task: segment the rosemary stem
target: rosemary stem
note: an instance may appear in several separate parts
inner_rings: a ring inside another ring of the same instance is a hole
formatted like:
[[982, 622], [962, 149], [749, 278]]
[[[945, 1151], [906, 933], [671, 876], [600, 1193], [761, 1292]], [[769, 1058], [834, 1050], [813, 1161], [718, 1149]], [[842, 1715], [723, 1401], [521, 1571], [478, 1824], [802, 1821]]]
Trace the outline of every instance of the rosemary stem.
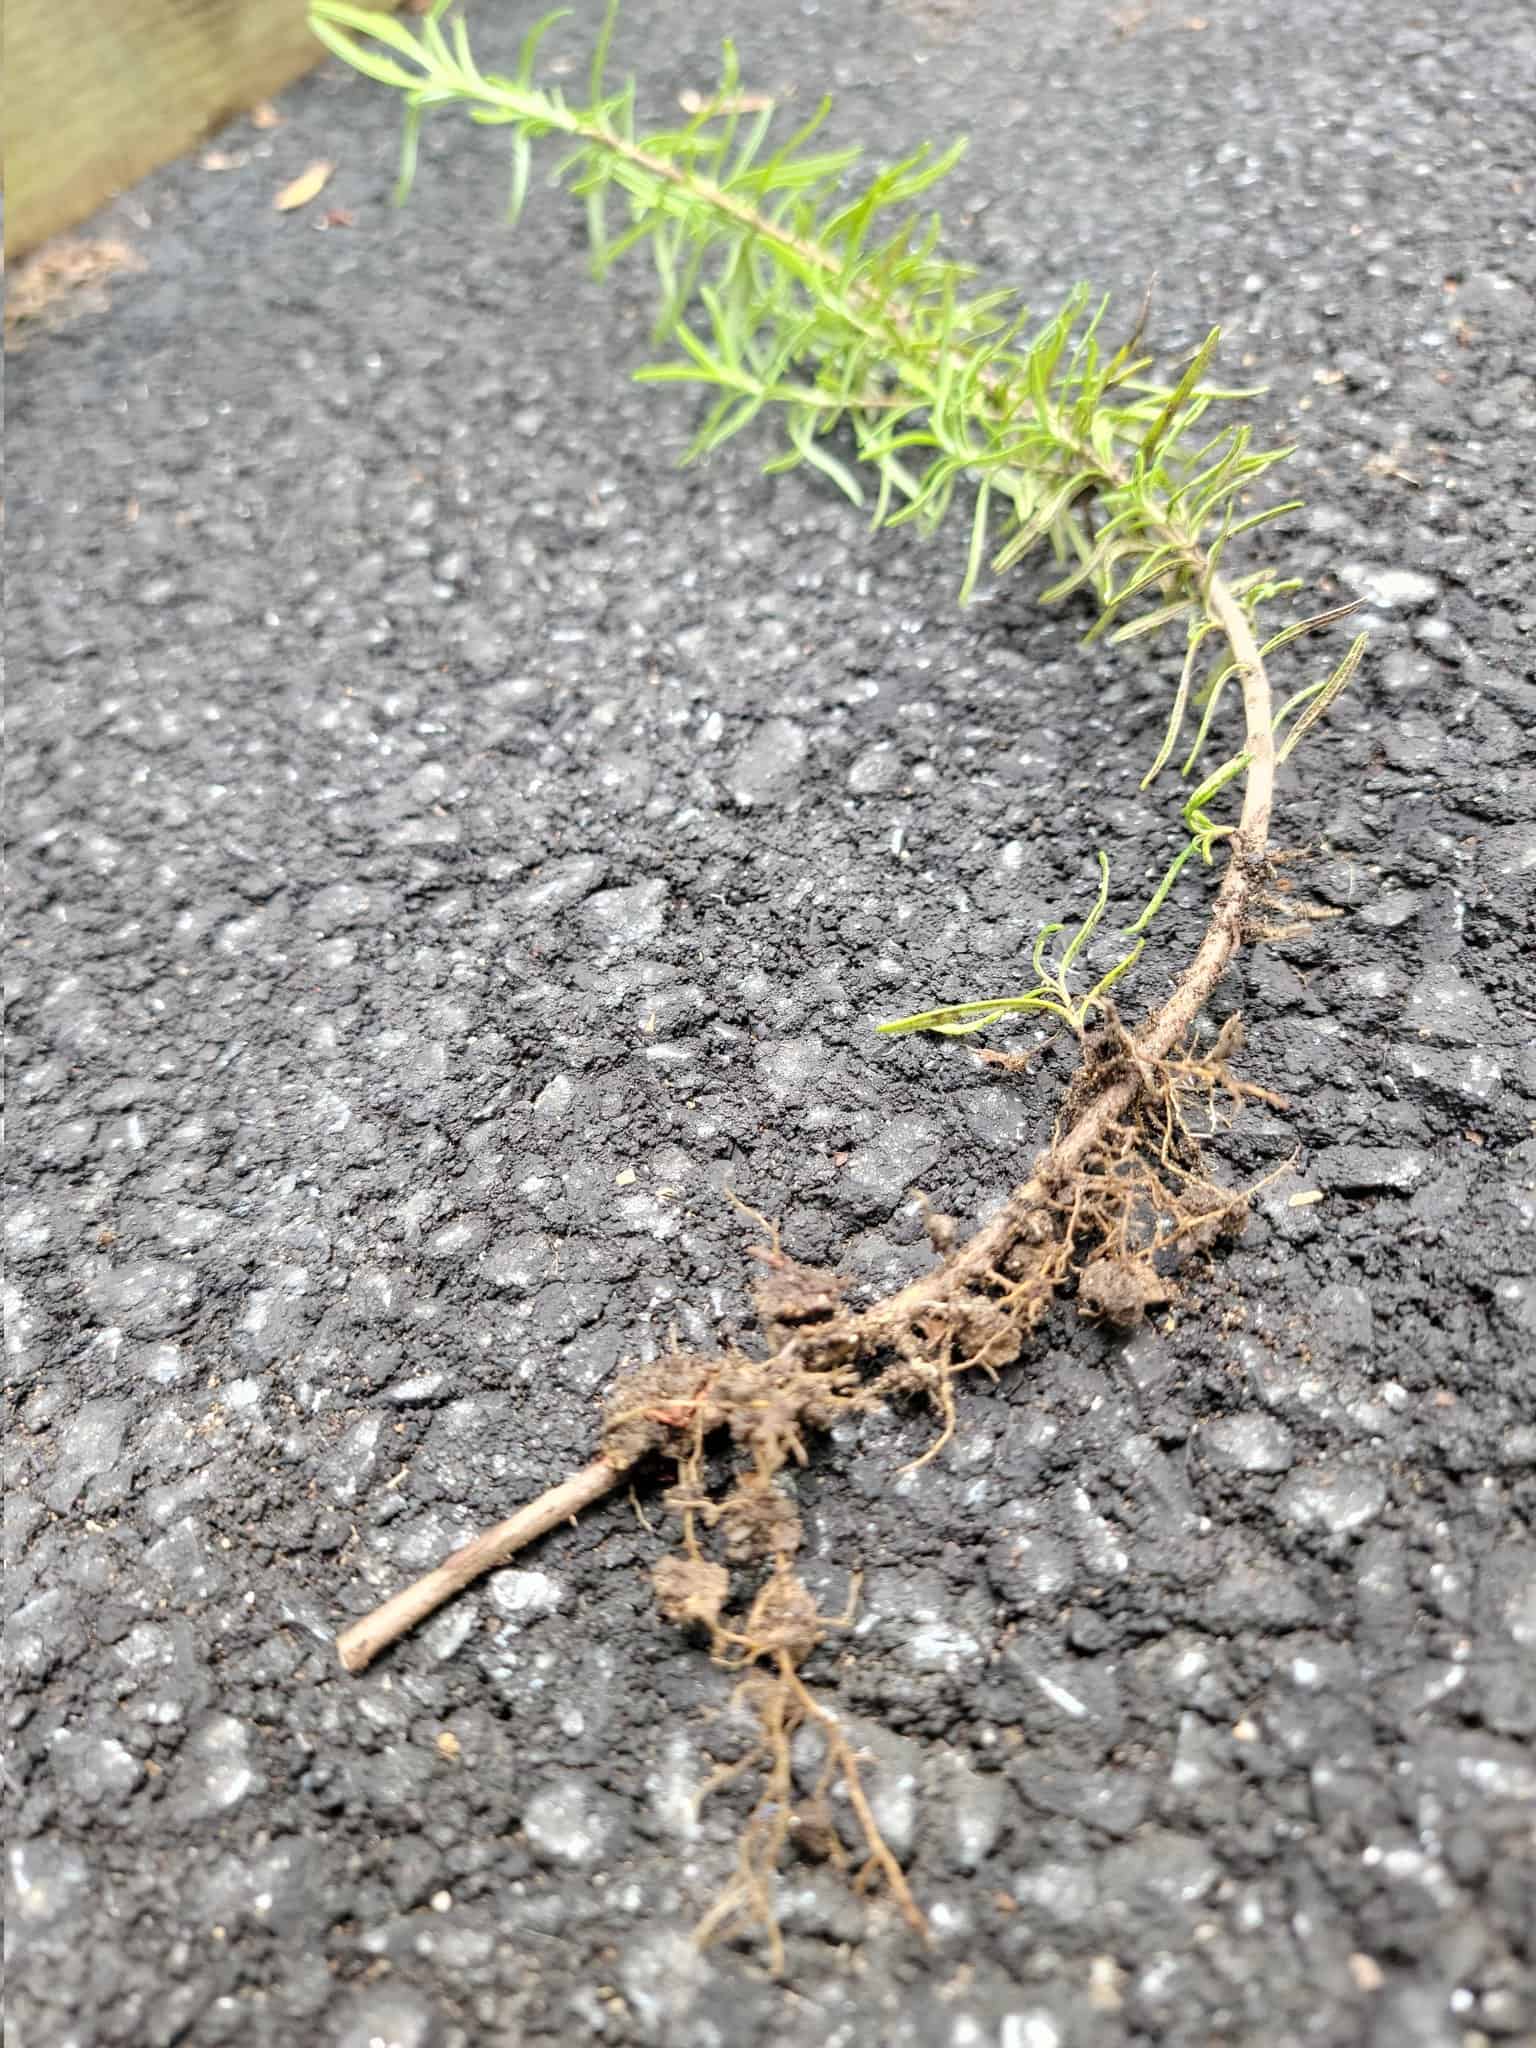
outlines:
[[480, 1533], [438, 1566], [344, 1629], [335, 1641], [340, 1662], [351, 1674], [363, 1671], [379, 1653], [425, 1619], [480, 1576], [508, 1562], [513, 1555], [563, 1521], [571, 1520], [614, 1487], [621, 1475], [621, 1468], [599, 1458], [536, 1498], [507, 1519]]
[[[1190, 646], [1158, 768], [1171, 756], [1205, 638], [1226, 647], [1185, 772], [1193, 771], [1225, 680], [1239, 678], [1244, 745], [1196, 788], [1184, 811], [1193, 836], [1130, 933], [1139, 933], [1166, 897], [1190, 853], [1227, 841], [1227, 861], [1200, 940], [1166, 997], [1131, 1038], [1125, 1077], [1089, 1090], [1000, 1212], [936, 1270], [848, 1320], [861, 1357], [911, 1332], [915, 1318], [987, 1283], [1007, 1251], [1133, 1108], [1144, 1069], [1177, 1051], [1250, 930], [1265, 875], [1275, 791], [1275, 707], [1254, 620], [1259, 605], [1285, 589], [1264, 573], [1230, 582], [1218, 570], [1227, 540], [1274, 513], [1235, 518], [1239, 494], [1283, 450], [1250, 456], [1244, 427], [1226, 429], [1195, 456], [1179, 444], [1215, 396], [1202, 382], [1214, 332], [1170, 390], [1138, 381], [1145, 305], [1131, 338], [1106, 365], [1097, 354], [1095, 314], [1068, 358], [1063, 354], [1088, 302], [1085, 288], [1029, 344], [1015, 343], [1023, 315], [1002, 335], [998, 296], [970, 297], [969, 272], [930, 257], [935, 233], [908, 214], [895, 236], [870, 231], [883, 206], [905, 205], [952, 161], [919, 155], [879, 176], [851, 205], [835, 184], [851, 157], [794, 155], [808, 131], [764, 162], [741, 145], [726, 93], [680, 131], [634, 139], [628, 94], [603, 96], [604, 29], [587, 108], [531, 83], [540, 28], [527, 39], [516, 79], [481, 74], [456, 23], [451, 46], [434, 10], [418, 32], [342, 0], [312, 0], [311, 24], [337, 55], [406, 95], [409, 110], [402, 177], [408, 183], [421, 116], [431, 106], [460, 102], [484, 123], [512, 127], [516, 146], [514, 204], [521, 204], [531, 140], [554, 134], [570, 151], [560, 174], [593, 206], [596, 256], [651, 236], [666, 298], [664, 325], [683, 357], [645, 374], [715, 385], [724, 395], [695, 445], [712, 448], [772, 400], [787, 409], [793, 453], [857, 488], [817, 436], [840, 418], [852, 426], [860, 458], [881, 476], [876, 517], [940, 519], [958, 480], [978, 485], [965, 589], [986, 557], [989, 508], [1004, 501], [1016, 516], [998, 567], [1046, 538], [1079, 563], [1054, 594], [1093, 583], [1107, 624], [1123, 604], [1158, 592], [1158, 607], [1127, 630], [1152, 631], [1188, 614]], [[621, 1468], [599, 1457], [348, 1628], [337, 1641], [343, 1666], [354, 1672], [472, 1580], [613, 1488]], [[1050, 971], [1037, 941], [1035, 995], [939, 1006], [889, 1029], [1052, 1007], [1075, 1028], [1135, 958], [1139, 945], [1077, 1005], [1065, 977], [1108, 899], [1104, 856], [1100, 903]], [[1286, 736], [1287, 749], [1352, 674], [1358, 643]], [[601, 206], [609, 185], [626, 196], [633, 218], [616, 244], [606, 241]], [[1237, 824], [1217, 825], [1202, 805], [1241, 777]], [[1336, 615], [1324, 613], [1266, 641], [1269, 650]], [[719, 260], [699, 286], [706, 251]]]

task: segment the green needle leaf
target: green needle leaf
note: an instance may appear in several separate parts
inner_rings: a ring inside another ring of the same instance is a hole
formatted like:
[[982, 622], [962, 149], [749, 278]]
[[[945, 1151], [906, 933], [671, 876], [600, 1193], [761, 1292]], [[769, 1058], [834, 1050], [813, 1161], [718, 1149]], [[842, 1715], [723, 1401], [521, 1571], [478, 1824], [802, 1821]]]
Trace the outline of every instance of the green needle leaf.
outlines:
[[[873, 477], [873, 525], [939, 530], [958, 497], [970, 505], [959, 598], [971, 600], [987, 562], [1001, 575], [1047, 544], [1060, 564], [1045, 601], [1097, 603], [1086, 637], [1136, 647], [1168, 626], [1185, 626], [1185, 654], [1143, 789], [1175, 758], [1192, 703], [1201, 713], [1182, 773], [1193, 779], [1221, 725], [1241, 659], [1230, 629], [1234, 605], [1265, 661], [1351, 608], [1260, 630], [1259, 615], [1300, 586], [1264, 565], [1227, 578], [1220, 606], [1212, 591], [1222, 553], [1298, 507], [1298, 500], [1247, 510], [1248, 493], [1288, 449], [1253, 447], [1251, 427], [1224, 409], [1259, 395], [1206, 382], [1220, 333], [1213, 327], [1170, 385], [1157, 379], [1146, 340], [1150, 294], [1126, 342], [1110, 353], [1100, 339], [1109, 303], [1076, 286], [1053, 316], [1032, 320], [1014, 296], [941, 254], [938, 214], [920, 212], [964, 148], [924, 149], [857, 180], [858, 150], [813, 148], [829, 104], [786, 133], [769, 102], [742, 91], [735, 49], [724, 47], [717, 91], [680, 125], [643, 132], [631, 83], [615, 93], [604, 84], [618, 10], [609, 0], [592, 49], [583, 105], [537, 77], [543, 41], [558, 11], [527, 31], [512, 78], [480, 73], [463, 22], [438, 0], [420, 26], [340, 0], [312, 0], [310, 26], [329, 51], [404, 102], [399, 197], [415, 179], [422, 121], [444, 107], [513, 131], [508, 219], [521, 217], [540, 145], [558, 139], [552, 179], [584, 203], [596, 275], [646, 246], [657, 283], [656, 343], [666, 356], [636, 373], [640, 381], [708, 387], [689, 457], [710, 452], [763, 417], [778, 418], [783, 439], [767, 470], [812, 467], [857, 505]], [[1138, 942], [1079, 1000], [1067, 984], [1107, 911], [1110, 865], [1100, 851], [1098, 896], [1080, 924], [1047, 923], [1032, 947], [1034, 986], [1021, 995], [938, 1007], [880, 1028], [962, 1035], [1015, 1014], [1049, 1014], [1077, 1030], [1136, 960], [1143, 936], [1195, 852], [1207, 863], [1231, 829], [1207, 808], [1251, 763], [1229, 740], [1227, 757], [1183, 800], [1181, 846], [1127, 936]], [[1359, 639], [1323, 680], [1291, 696], [1274, 719], [1279, 757], [1287, 758], [1352, 679], [1366, 643]], [[1223, 649], [1200, 681], [1201, 661], [1213, 645]]]

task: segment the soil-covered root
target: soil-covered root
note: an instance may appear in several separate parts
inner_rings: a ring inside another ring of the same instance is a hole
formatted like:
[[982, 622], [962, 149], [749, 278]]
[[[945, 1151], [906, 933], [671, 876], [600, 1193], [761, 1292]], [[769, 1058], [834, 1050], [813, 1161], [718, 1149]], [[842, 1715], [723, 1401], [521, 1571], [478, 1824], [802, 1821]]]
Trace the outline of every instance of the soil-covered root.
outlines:
[[[855, 1866], [859, 1888], [880, 1882], [915, 1928], [924, 1924], [899, 1864], [881, 1835], [860, 1780], [858, 1759], [837, 1716], [807, 1686], [801, 1668], [850, 1616], [823, 1616], [794, 1566], [803, 1531], [787, 1474], [807, 1461], [809, 1440], [842, 1420], [917, 1396], [931, 1407], [939, 1427], [918, 1465], [939, 1453], [961, 1426], [954, 1385], [965, 1372], [997, 1372], [1017, 1359], [1057, 1294], [1074, 1287], [1080, 1313], [1125, 1328], [1176, 1296], [1179, 1261], [1243, 1227], [1249, 1197], [1209, 1178], [1199, 1143], [1246, 1099], [1278, 1100], [1234, 1076], [1230, 1063], [1242, 1041], [1233, 1019], [1207, 1049], [1149, 1050], [1148, 1034], [1133, 1040], [1112, 1012], [1091, 1036], [1056, 1140], [996, 1215], [965, 1243], [924, 1204], [938, 1263], [929, 1274], [862, 1310], [849, 1306], [847, 1282], [786, 1255], [776, 1225], [748, 1210], [763, 1231], [754, 1291], [767, 1355], [670, 1353], [622, 1376], [606, 1399], [598, 1460], [344, 1633], [342, 1659], [354, 1670], [473, 1575], [507, 1559], [524, 1523], [537, 1534], [575, 1498], [583, 1506], [640, 1465], [659, 1459], [673, 1471], [662, 1502], [679, 1526], [678, 1548], [654, 1569], [655, 1598], [668, 1620], [704, 1635], [715, 1660], [741, 1675], [735, 1696], [757, 1719], [756, 1742], [704, 1791], [758, 1773], [758, 1794], [744, 1826], [734, 1878], [699, 1927], [701, 1938], [756, 1925], [780, 1967], [784, 1951], [774, 1907], [774, 1873], [791, 1850]], [[809, 1798], [796, 1797], [790, 1745], [807, 1728], [822, 1739], [823, 1771]], [[832, 1796], [840, 1787], [851, 1819], [851, 1848], [833, 1825]]]
[[[1104, 1090], [1119, 1089], [1127, 1103], [1071, 1165], [1058, 1166], [1049, 1152], [1033, 1177], [970, 1244], [946, 1251], [932, 1274], [861, 1312], [848, 1307], [843, 1280], [790, 1259], [765, 1218], [755, 1295], [772, 1349], [765, 1358], [676, 1356], [651, 1363], [619, 1383], [608, 1403], [604, 1456], [663, 1450], [677, 1476], [664, 1501], [681, 1525], [681, 1545], [653, 1574], [658, 1604], [670, 1621], [704, 1632], [716, 1661], [747, 1674], [734, 1695], [757, 1719], [756, 1743], [704, 1787], [706, 1794], [757, 1772], [759, 1793], [743, 1828], [734, 1878], [698, 1928], [701, 1940], [754, 1926], [766, 1936], [776, 1969], [784, 1956], [774, 1905], [774, 1872], [792, 1852], [856, 1865], [859, 1887], [880, 1881], [915, 1927], [923, 1919], [864, 1795], [856, 1757], [836, 1716], [807, 1687], [800, 1668], [845, 1617], [822, 1616], [792, 1564], [803, 1531], [781, 1475], [806, 1459], [806, 1439], [844, 1417], [916, 1395], [932, 1407], [940, 1428], [917, 1465], [938, 1454], [960, 1427], [954, 1387], [960, 1374], [1012, 1364], [1057, 1294], [1074, 1285], [1079, 1313], [1125, 1328], [1176, 1296], [1179, 1261], [1244, 1227], [1249, 1197], [1213, 1181], [1202, 1166], [1200, 1141], [1245, 1099], [1277, 1100], [1232, 1074], [1241, 1028], [1231, 1019], [1209, 1048], [1149, 1058], [1111, 1014], [1089, 1043], [1069, 1114], [1077, 1120]], [[790, 1744], [807, 1727], [821, 1736], [824, 1770], [809, 1798], [796, 1796]], [[709, 1485], [707, 1441], [722, 1434], [730, 1441], [735, 1467], [724, 1484]], [[830, 1822], [829, 1792], [841, 1785], [858, 1839], [851, 1852]], [[941, 1217], [929, 1233], [937, 1248], [952, 1241]]]
[[[847, 1609], [841, 1616], [823, 1616], [803, 1582], [781, 1561], [760, 1588], [742, 1625], [735, 1629], [716, 1619], [711, 1626], [711, 1648], [717, 1662], [749, 1672], [735, 1693], [756, 1719], [758, 1738], [745, 1756], [715, 1774], [700, 1790], [700, 1800], [751, 1771], [761, 1772], [759, 1795], [743, 1827], [733, 1877], [695, 1931], [701, 1945], [736, 1931], [752, 1930], [766, 1936], [774, 1974], [784, 1973], [784, 1948], [774, 1900], [775, 1878], [790, 1847], [846, 1870], [851, 1858], [837, 1827], [830, 1796], [839, 1787], [847, 1800], [858, 1842], [854, 1887], [861, 1892], [882, 1884], [913, 1930], [926, 1936], [927, 1924], [899, 1863], [882, 1836], [861, 1781], [858, 1756], [837, 1715], [814, 1696], [800, 1675], [800, 1666], [830, 1631], [851, 1625], [859, 1587], [854, 1580]], [[823, 1765], [809, 1797], [796, 1796], [793, 1762], [794, 1737], [814, 1725], [823, 1745]]]

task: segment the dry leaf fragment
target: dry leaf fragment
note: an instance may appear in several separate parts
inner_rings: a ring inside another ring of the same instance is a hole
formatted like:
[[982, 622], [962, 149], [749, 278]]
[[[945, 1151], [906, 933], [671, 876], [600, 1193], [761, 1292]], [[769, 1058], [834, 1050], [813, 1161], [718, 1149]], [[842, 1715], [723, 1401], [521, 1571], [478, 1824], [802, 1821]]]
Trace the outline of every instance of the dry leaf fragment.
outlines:
[[287, 212], [299, 209], [313, 201], [326, 186], [335, 168], [334, 162], [319, 159], [281, 189], [274, 201], [275, 210]]
[[252, 125], [261, 130], [270, 130], [282, 124], [282, 118], [270, 102], [260, 101], [250, 109], [249, 117]]

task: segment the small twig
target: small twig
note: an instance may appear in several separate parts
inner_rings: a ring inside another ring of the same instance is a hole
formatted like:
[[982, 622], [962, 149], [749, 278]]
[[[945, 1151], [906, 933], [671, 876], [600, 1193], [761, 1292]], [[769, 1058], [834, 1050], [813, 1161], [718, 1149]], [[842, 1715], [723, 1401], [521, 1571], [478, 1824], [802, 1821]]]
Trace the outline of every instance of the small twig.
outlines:
[[437, 1567], [346, 1628], [336, 1639], [341, 1665], [352, 1674], [363, 1671], [379, 1653], [480, 1576], [506, 1563], [518, 1551], [562, 1522], [571, 1519], [615, 1487], [624, 1469], [599, 1458], [459, 1549]]

